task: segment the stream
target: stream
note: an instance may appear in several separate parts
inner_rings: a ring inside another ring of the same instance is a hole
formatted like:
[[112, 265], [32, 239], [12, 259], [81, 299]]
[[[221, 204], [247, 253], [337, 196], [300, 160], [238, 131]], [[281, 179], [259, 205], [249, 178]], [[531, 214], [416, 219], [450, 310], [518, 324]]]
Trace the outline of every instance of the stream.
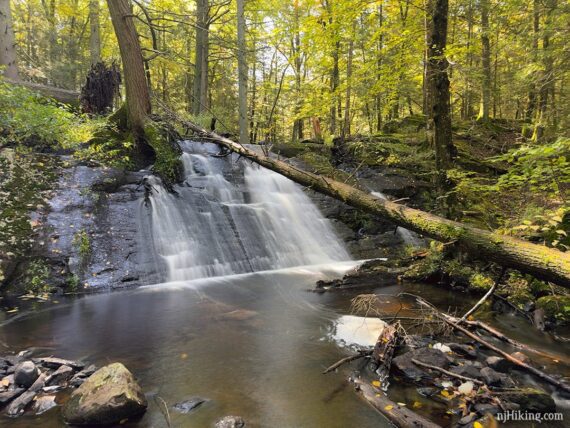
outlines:
[[[100, 366], [119, 360], [136, 375], [149, 400], [149, 409], [140, 420], [123, 425], [135, 427], [167, 427], [162, 403], [168, 404], [171, 427], [208, 427], [222, 416], [233, 414], [245, 418], [248, 427], [386, 427], [391, 425], [356, 395], [346, 380], [351, 368], [345, 365], [338, 374], [321, 374], [328, 365], [351, 353], [353, 345], [373, 345], [378, 334], [378, 322], [351, 315], [350, 300], [362, 291], [354, 290], [321, 294], [311, 292], [317, 280], [339, 277], [356, 265], [327, 221], [300, 187], [274, 173], [231, 157], [208, 157], [217, 151], [216, 145], [184, 145], [185, 182], [176, 188], [178, 195], [167, 193], [156, 178], [147, 178], [152, 190], [147, 202], [140, 200], [139, 231], [151, 254], [144, 258], [148, 271], [159, 272], [160, 283], [123, 291], [76, 297], [61, 297], [43, 304], [43, 308], [6, 319], [0, 325], [0, 341], [6, 352], [29, 349], [70, 359], [81, 359]], [[406, 315], [406, 305], [396, 296], [403, 291], [419, 294], [445, 310], [462, 312], [477, 300], [463, 294], [425, 284], [394, 284], [367, 292], [381, 293], [383, 313]], [[550, 336], [528, 328], [525, 321], [507, 314], [486, 317], [485, 320], [511, 334], [514, 338], [563, 357], [569, 354], [570, 345], [554, 341]], [[390, 387], [390, 397], [397, 402], [421, 402], [420, 413], [431, 416], [438, 424], [450, 424], [445, 406], [420, 396], [414, 386], [395, 383]], [[39, 416], [26, 415], [15, 420], [0, 416], [0, 424], [16, 428], [38, 426], [49, 428], [64, 426], [57, 408]], [[171, 406], [196, 396], [208, 400], [189, 414], [176, 413]], [[568, 366], [535, 357], [537, 361], [556, 373], [569, 374]], [[567, 414], [568, 402], [557, 397], [560, 408]]]

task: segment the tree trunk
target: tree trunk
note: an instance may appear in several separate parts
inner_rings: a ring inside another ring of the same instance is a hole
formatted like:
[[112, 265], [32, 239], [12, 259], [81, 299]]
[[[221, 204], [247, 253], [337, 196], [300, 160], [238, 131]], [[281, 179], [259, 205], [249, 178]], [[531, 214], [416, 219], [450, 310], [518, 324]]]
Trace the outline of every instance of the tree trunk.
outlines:
[[[538, 45], [540, 25], [540, 5], [539, 0], [533, 0], [533, 28], [532, 49], [532, 53], [533, 61], [536, 62], [538, 58]], [[527, 108], [526, 107], [525, 120], [531, 120], [533, 116], [534, 112], [536, 108], [536, 73], [533, 73], [532, 79], [529, 90]]]
[[427, 106], [428, 110], [427, 131], [427, 140], [435, 150], [436, 167], [438, 176], [438, 183], [440, 188], [444, 188], [447, 181], [446, 172], [451, 166], [454, 149], [452, 141], [450, 109], [450, 99], [448, 71], [448, 62], [445, 56], [445, 52], [447, 37], [448, 0], [428, 0], [427, 5], [427, 31]]
[[95, 65], [101, 61], [101, 45], [100, 34], [99, 13], [100, 7], [99, 0], [89, 0], [89, 5], [90, 36], [89, 42], [90, 54], [91, 65]]
[[295, 89], [296, 95], [295, 114], [295, 118], [293, 126], [292, 139], [294, 141], [302, 141], [304, 132], [303, 127], [303, 118], [299, 117], [302, 107], [301, 91], [302, 79], [301, 75], [302, 71], [301, 42], [299, 23], [299, 4], [298, 0], [295, 0], [293, 4], [294, 12], [294, 34], [291, 43], [293, 60], [295, 69]]
[[17, 58], [16, 53], [16, 47], [11, 9], [10, 0], [0, 0], [0, 66], [5, 66], [3, 73], [4, 77], [14, 80], [18, 80]]
[[540, 80], [540, 84], [538, 106], [533, 137], [533, 141], [540, 141], [543, 137], [544, 131], [548, 121], [547, 114], [549, 93], [551, 96], [554, 83], [553, 68], [553, 62], [551, 43], [551, 34], [553, 30], [551, 27], [553, 15], [557, 5], [557, 0], [547, 0], [545, 5], [546, 11], [545, 16], [542, 47], [543, 53], [543, 72]]
[[479, 120], [487, 121], [489, 118], [490, 92], [491, 88], [491, 58], [489, 32], [489, 14], [490, 0], [480, 0], [481, 24], [481, 43], [482, 49], [481, 53], [482, 67], [481, 102], [480, 111], [478, 117]]
[[247, 108], [247, 80], [248, 76], [246, 36], [245, 7], [245, 0], [237, 0], [237, 22], [238, 44], [238, 75], [239, 109], [239, 120], [240, 142], [241, 144], [245, 144], [249, 143]]
[[183, 124], [202, 136], [207, 137], [207, 141], [213, 141], [267, 168], [279, 173], [300, 184], [344, 202], [354, 207], [389, 220], [397, 225], [443, 242], [453, 243], [476, 258], [493, 262], [531, 274], [540, 279], [570, 288], [570, 254], [508, 236], [480, 229], [386, 200], [380, 199], [345, 183], [299, 169], [283, 161], [257, 153], [238, 144], [189, 122]]
[[344, 142], [349, 135], [350, 135], [351, 131], [350, 124], [351, 126], [351, 102], [352, 80], [352, 68], [353, 60], [354, 42], [353, 38], [351, 38], [348, 45], [347, 72], [346, 81], [346, 94], [344, 114], [344, 121], [342, 131], [342, 139]]
[[132, 17], [132, 8], [129, 0], [106, 0], [119, 46], [123, 67], [124, 80], [126, 91], [126, 102], [130, 129], [134, 138], [137, 152], [143, 156], [152, 154], [152, 150], [146, 141], [144, 128], [151, 111], [150, 95], [145, 73], [141, 48], [135, 26]]
[[193, 114], [198, 115], [205, 111], [209, 108], [208, 89], [209, 77], [208, 79], [209, 69], [208, 63], [209, 57], [209, 39], [210, 11], [209, 0], [197, 0], [196, 19], [196, 40], [194, 73], [193, 96]]

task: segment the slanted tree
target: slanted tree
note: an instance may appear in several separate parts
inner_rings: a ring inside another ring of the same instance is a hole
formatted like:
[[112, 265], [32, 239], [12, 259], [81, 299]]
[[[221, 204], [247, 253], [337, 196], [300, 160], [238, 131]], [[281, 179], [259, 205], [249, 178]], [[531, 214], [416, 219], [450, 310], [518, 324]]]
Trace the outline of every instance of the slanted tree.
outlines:
[[3, 74], [5, 77], [13, 80], [18, 80], [18, 74], [16, 50], [16, 46], [13, 25], [10, 0], [0, 0], [0, 66], [4, 67]]
[[447, 170], [451, 168], [454, 150], [452, 139], [450, 108], [450, 99], [448, 71], [449, 64], [445, 54], [447, 39], [448, 9], [448, 0], [427, 0], [427, 64], [426, 72], [427, 82], [426, 86], [427, 92], [426, 102], [428, 114], [427, 123], [427, 136], [428, 142], [435, 150], [435, 154], [438, 186], [442, 189], [446, 188], [447, 178]]
[[151, 113], [151, 105], [150, 94], [146, 78], [141, 47], [133, 20], [132, 6], [129, 0], [107, 0], [108, 7], [120, 50], [123, 67], [124, 82], [126, 91], [126, 105], [129, 129], [132, 133], [136, 148], [138, 153], [145, 156], [151, 155], [153, 151], [146, 140], [145, 131], [145, 126], [148, 118]]

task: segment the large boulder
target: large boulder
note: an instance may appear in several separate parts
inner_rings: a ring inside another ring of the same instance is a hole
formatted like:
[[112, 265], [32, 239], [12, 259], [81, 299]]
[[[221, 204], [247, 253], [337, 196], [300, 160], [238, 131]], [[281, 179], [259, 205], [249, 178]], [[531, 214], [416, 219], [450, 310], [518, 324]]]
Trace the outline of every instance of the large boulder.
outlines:
[[147, 402], [141, 389], [128, 369], [122, 363], [114, 363], [101, 368], [92, 375], [76, 390], [72, 393], [63, 410], [64, 419], [68, 424], [79, 425], [110, 425], [137, 416], [145, 412], [147, 406]]

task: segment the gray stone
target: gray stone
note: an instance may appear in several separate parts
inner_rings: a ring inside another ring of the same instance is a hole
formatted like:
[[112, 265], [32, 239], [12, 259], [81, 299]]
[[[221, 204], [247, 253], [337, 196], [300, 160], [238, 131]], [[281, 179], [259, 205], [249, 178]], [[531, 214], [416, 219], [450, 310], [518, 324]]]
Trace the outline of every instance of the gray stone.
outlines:
[[46, 396], [37, 397], [35, 401], [33, 406], [35, 414], [39, 415], [46, 412], [52, 408], [57, 406], [55, 399], [55, 395], [44, 395]]
[[26, 388], [30, 387], [38, 378], [40, 374], [39, 370], [36, 366], [32, 361], [24, 361], [16, 366], [14, 374], [14, 381], [16, 385]]
[[415, 359], [421, 362], [446, 369], [449, 365], [450, 361], [447, 355], [440, 351], [432, 348], [425, 347], [408, 352], [393, 359], [392, 363], [393, 367], [404, 375], [407, 379], [415, 381], [420, 381], [424, 379], [432, 377], [427, 371], [413, 363], [411, 359]]
[[173, 409], [180, 413], [186, 414], [199, 407], [204, 403], [209, 400], [199, 397], [193, 397], [189, 399], [178, 403], [173, 406]]
[[138, 416], [145, 412], [147, 407], [147, 401], [140, 387], [128, 369], [122, 363], [113, 363], [98, 370], [92, 375], [76, 390], [72, 393], [63, 410], [63, 416], [66, 423], [83, 425], [88, 424], [101, 425], [118, 423], [123, 420]]
[[467, 358], [473, 359], [477, 358], [477, 354], [476, 350], [469, 346], [470, 345], [454, 343], [450, 343], [446, 345], [451, 349], [451, 350], [457, 354], [458, 354]]
[[463, 376], [475, 379], [481, 379], [482, 377], [480, 370], [480, 369], [472, 365], [466, 365], [462, 366], [456, 366], [451, 368], [450, 371], [453, 373]]
[[0, 393], [0, 405], [4, 405], [8, 403], [22, 394], [25, 390], [24, 388], [16, 388], [11, 390], [5, 391]]
[[227, 416], [223, 418], [216, 422], [215, 427], [216, 428], [243, 428], [246, 426], [245, 422], [242, 417], [236, 416]]
[[486, 403], [476, 403], [474, 407], [480, 415], [484, 415], [489, 414], [494, 415], [498, 413], [499, 411], [499, 407], [495, 405]]
[[489, 367], [484, 367], [480, 372], [483, 380], [488, 386], [507, 387], [514, 387], [515, 385], [513, 380], [509, 377], [496, 371]]
[[543, 413], [552, 412], [556, 412], [556, 404], [553, 399], [549, 394], [542, 390], [534, 388], [529, 388], [511, 392], [506, 392], [502, 393], [502, 398], [507, 401], [514, 403], [520, 406], [520, 410], [524, 412]]
[[30, 387], [27, 391], [20, 395], [18, 398], [11, 402], [6, 411], [7, 415], [13, 417], [19, 416], [24, 413], [27, 406], [31, 403], [38, 393], [44, 386], [47, 377], [45, 373], [42, 373]]
[[51, 374], [46, 382], [46, 384], [50, 386], [53, 385], [57, 385], [62, 384], [68, 381], [73, 375], [74, 371], [71, 367], [65, 365], [61, 365], [56, 371]]
[[512, 365], [509, 361], [504, 358], [496, 356], [489, 356], [491, 357], [487, 357], [486, 362], [487, 365], [496, 371], [505, 373], [509, 370]]

